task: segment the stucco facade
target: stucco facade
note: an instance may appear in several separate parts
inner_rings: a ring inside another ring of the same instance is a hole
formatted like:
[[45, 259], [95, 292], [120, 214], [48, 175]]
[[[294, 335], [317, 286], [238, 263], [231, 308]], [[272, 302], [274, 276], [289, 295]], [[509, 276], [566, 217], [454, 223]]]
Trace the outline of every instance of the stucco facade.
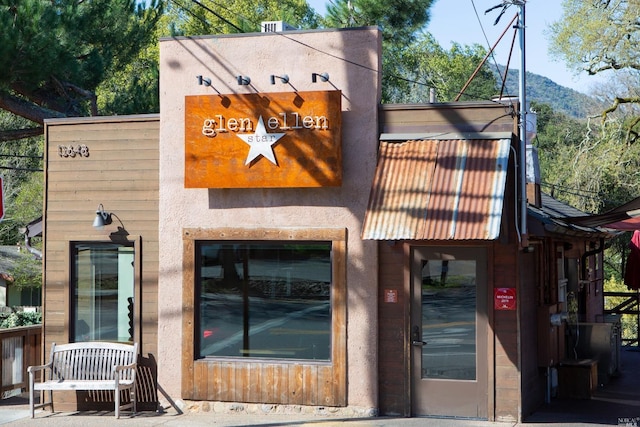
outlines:
[[[162, 115], [160, 121], [160, 183], [159, 221], [158, 342], [159, 385], [171, 396], [184, 396], [181, 359], [183, 318], [182, 298], [183, 268], [182, 230], [191, 228], [268, 229], [292, 230], [337, 227], [346, 228], [348, 261], [346, 268], [347, 298], [347, 394], [349, 407], [377, 408], [378, 390], [376, 382], [377, 362], [376, 316], [377, 244], [359, 239], [375, 166], [378, 137], [376, 124], [380, 97], [380, 53], [381, 34], [376, 27], [355, 30], [279, 33], [170, 39], [160, 41], [160, 94]], [[343, 177], [341, 186], [298, 190], [294, 188], [256, 189], [185, 189], [185, 96], [196, 95], [321, 91], [338, 90], [342, 92], [342, 139]], [[289, 84], [271, 83], [270, 75], [289, 76]], [[318, 78], [313, 82], [312, 73], [329, 73], [329, 81]], [[250, 85], [238, 85], [238, 76], [250, 76]]]

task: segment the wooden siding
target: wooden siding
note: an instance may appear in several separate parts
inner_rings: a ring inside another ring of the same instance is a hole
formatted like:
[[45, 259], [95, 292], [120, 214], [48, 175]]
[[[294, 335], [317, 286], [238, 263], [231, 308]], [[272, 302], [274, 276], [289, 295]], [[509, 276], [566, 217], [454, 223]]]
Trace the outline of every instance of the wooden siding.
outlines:
[[[386, 242], [379, 242], [378, 247], [379, 252], [378, 323], [379, 355], [379, 407], [381, 414], [388, 415], [411, 416], [411, 411], [409, 395], [410, 385], [410, 376], [409, 341], [410, 317], [409, 311], [410, 303], [410, 273], [406, 271], [409, 267], [409, 246], [398, 243], [391, 245]], [[397, 295], [397, 303], [385, 303], [385, 295], [386, 291], [395, 291]]]
[[[345, 406], [347, 401], [346, 362], [346, 229], [247, 229], [223, 228], [219, 229], [185, 229], [183, 233], [183, 315], [182, 390], [184, 399], [323, 406]], [[331, 362], [296, 361], [292, 362], [208, 358], [196, 360], [194, 356], [195, 294], [195, 242], [199, 240], [246, 240], [250, 241], [279, 240], [295, 240], [332, 241], [332, 288], [331, 297], [332, 323]]]
[[520, 334], [522, 361], [521, 359], [522, 393], [522, 417], [528, 416], [544, 403], [546, 379], [543, 371], [538, 368], [538, 346], [547, 344], [538, 342], [538, 304], [537, 293], [540, 282], [540, 272], [542, 253], [541, 253], [542, 246], [536, 245], [534, 252], [524, 253], [520, 258], [521, 267], [520, 271], [520, 296], [521, 300], [520, 307], [520, 315], [521, 321]]
[[[159, 163], [159, 115], [131, 116], [48, 120], [45, 124], [46, 151], [45, 157], [44, 251], [43, 307], [44, 315], [44, 354], [48, 355], [52, 343], [69, 343], [70, 304], [71, 300], [70, 279], [70, 241], [107, 241], [121, 236], [114, 234], [120, 226], [129, 234], [123, 237], [134, 245], [138, 267], [136, 271], [136, 340], [139, 341], [141, 355], [157, 354], [157, 319], [158, 233]], [[91, 227], [99, 204], [103, 204], [105, 211], [114, 213], [113, 223], [100, 232]], [[66, 407], [73, 409], [78, 401], [74, 393], [59, 394], [62, 410]], [[83, 145], [87, 148], [71, 156], [67, 155], [70, 147], [77, 148]]]
[[[494, 332], [495, 364], [495, 407], [494, 420], [499, 421], [518, 421], [521, 395], [520, 374], [520, 358], [518, 340], [519, 328], [518, 311], [494, 311], [494, 323], [493, 328]], [[497, 245], [494, 249], [494, 279], [493, 284], [494, 288], [516, 288], [517, 295], [520, 305], [528, 303], [522, 297], [522, 292], [519, 281], [518, 262], [519, 253], [517, 245]]]
[[[379, 326], [378, 330], [379, 342], [379, 406], [381, 415], [411, 416], [411, 382], [410, 337], [410, 313], [411, 297], [410, 252], [412, 245], [424, 246], [428, 244], [437, 246], [464, 247], [460, 242], [442, 241], [412, 241], [401, 243], [380, 242], [378, 246], [380, 255], [378, 296]], [[492, 420], [495, 404], [493, 391], [502, 386], [497, 374], [493, 374], [499, 362], [495, 360], [494, 349], [495, 334], [489, 332], [486, 337], [488, 350], [486, 355], [488, 380], [486, 398], [490, 420]], [[513, 247], [506, 247], [488, 242], [486, 246], [487, 252], [487, 313], [488, 331], [493, 330], [493, 289], [497, 274], [494, 270], [494, 251], [512, 252]], [[387, 290], [397, 290], [398, 303], [385, 303], [385, 294]], [[512, 381], [507, 384], [508, 389], [512, 386]], [[511, 376], [508, 368], [504, 372]], [[515, 334], [515, 321], [512, 325]]]
[[511, 106], [493, 102], [461, 102], [457, 103], [451, 103], [423, 104], [419, 105], [387, 104], [381, 105], [380, 112], [381, 133], [444, 133], [497, 132], [508, 132], [518, 135], [516, 115], [517, 102]]

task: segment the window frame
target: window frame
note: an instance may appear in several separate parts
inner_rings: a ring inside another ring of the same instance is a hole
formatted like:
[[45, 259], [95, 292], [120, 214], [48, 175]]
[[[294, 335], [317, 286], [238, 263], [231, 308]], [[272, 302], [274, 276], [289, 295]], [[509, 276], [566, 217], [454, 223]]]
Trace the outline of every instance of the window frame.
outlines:
[[[325, 246], [329, 257], [329, 262], [328, 267], [330, 272], [333, 272], [332, 259], [332, 241], [317, 241], [313, 240], [297, 241], [275, 241], [271, 240], [251, 241], [246, 240], [240, 241], [227, 241], [195, 240], [196, 259], [195, 264], [196, 271], [195, 278], [195, 304], [198, 308], [195, 312], [195, 319], [194, 326], [197, 333], [194, 337], [194, 356], [197, 360], [209, 358], [214, 359], [233, 359], [240, 358], [244, 360], [249, 360], [253, 359], [282, 361], [287, 360], [301, 362], [318, 362], [325, 363], [330, 362], [331, 356], [332, 313], [331, 300], [331, 295], [333, 291], [333, 283], [330, 278], [329, 285], [329, 294], [322, 302], [329, 301], [329, 352], [327, 358], [310, 358], [250, 356], [210, 355], [202, 355], [202, 312], [201, 308], [202, 300], [202, 277], [200, 276], [202, 267], [202, 255], [201, 248], [210, 244], [219, 245], [225, 242], [247, 246], [254, 246], [258, 247], [262, 246], [275, 245], [281, 250], [286, 245], [303, 245], [306, 243]], [[253, 318], [251, 311], [253, 304], [250, 297], [247, 302], [249, 310], [249, 318]], [[246, 349], [249, 353], [260, 350], [260, 348], [251, 348]], [[248, 261], [254, 260], [253, 258], [249, 258]], [[248, 320], [243, 317], [243, 322]]]
[[[281, 403], [342, 406], [346, 404], [346, 300], [347, 230], [343, 228], [291, 228], [275, 229], [215, 228], [211, 229], [195, 228], [184, 228], [183, 233], [182, 343], [182, 397], [186, 399]], [[272, 359], [213, 357], [195, 359], [196, 310], [198, 310], [196, 291], [196, 241], [208, 241], [287, 242], [322, 241], [331, 242], [331, 360]], [[271, 381], [280, 385], [282, 389], [271, 398], [264, 397], [267, 377]], [[303, 372], [304, 383], [291, 382], [292, 375], [299, 379], [299, 371]], [[294, 388], [308, 387], [315, 391], [306, 393]], [[212, 378], [218, 378], [212, 384]]]
[[81, 239], [68, 241], [67, 261], [68, 269], [68, 295], [69, 301], [68, 305], [69, 309], [68, 316], [68, 342], [75, 342], [75, 329], [74, 318], [76, 307], [74, 277], [75, 265], [75, 247], [82, 244], [91, 245], [109, 244], [118, 245], [125, 247], [131, 247], [133, 250], [134, 273], [133, 294], [134, 298], [133, 311], [133, 342], [137, 342], [140, 347], [142, 334], [141, 327], [141, 305], [142, 301], [141, 270], [142, 266], [141, 259], [141, 236], [128, 236], [129, 240], [103, 240]]

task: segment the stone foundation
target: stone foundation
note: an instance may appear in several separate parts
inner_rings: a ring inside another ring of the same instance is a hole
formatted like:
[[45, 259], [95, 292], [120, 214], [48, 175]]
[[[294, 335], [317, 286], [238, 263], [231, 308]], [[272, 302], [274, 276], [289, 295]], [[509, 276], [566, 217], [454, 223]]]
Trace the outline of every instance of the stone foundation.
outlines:
[[283, 415], [301, 415], [334, 416], [337, 418], [365, 418], [376, 417], [380, 414], [377, 408], [367, 408], [350, 406], [346, 407], [338, 407], [316, 406], [271, 404], [259, 403], [219, 402], [215, 401], [192, 401], [178, 400], [170, 404], [163, 402], [161, 406], [166, 407], [173, 407], [183, 412], [197, 413], [228, 414], [239, 413], [237, 414], [266, 415], [272, 414]]

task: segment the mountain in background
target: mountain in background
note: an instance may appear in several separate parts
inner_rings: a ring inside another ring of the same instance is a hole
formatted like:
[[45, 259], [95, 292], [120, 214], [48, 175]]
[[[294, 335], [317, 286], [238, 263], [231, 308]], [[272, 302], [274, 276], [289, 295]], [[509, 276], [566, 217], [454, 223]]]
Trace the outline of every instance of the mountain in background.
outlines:
[[[527, 97], [528, 101], [533, 101], [551, 106], [554, 111], [561, 112], [571, 117], [578, 119], [584, 119], [595, 111], [598, 111], [602, 109], [597, 100], [590, 96], [577, 91], [573, 89], [562, 86], [543, 76], [527, 72], [526, 75]], [[507, 75], [506, 88], [503, 94], [508, 95], [517, 96], [519, 84], [519, 71], [516, 69], [510, 69]], [[499, 64], [497, 70], [493, 67], [494, 73], [499, 74], [498, 78], [499, 82], [505, 71], [505, 67]]]

